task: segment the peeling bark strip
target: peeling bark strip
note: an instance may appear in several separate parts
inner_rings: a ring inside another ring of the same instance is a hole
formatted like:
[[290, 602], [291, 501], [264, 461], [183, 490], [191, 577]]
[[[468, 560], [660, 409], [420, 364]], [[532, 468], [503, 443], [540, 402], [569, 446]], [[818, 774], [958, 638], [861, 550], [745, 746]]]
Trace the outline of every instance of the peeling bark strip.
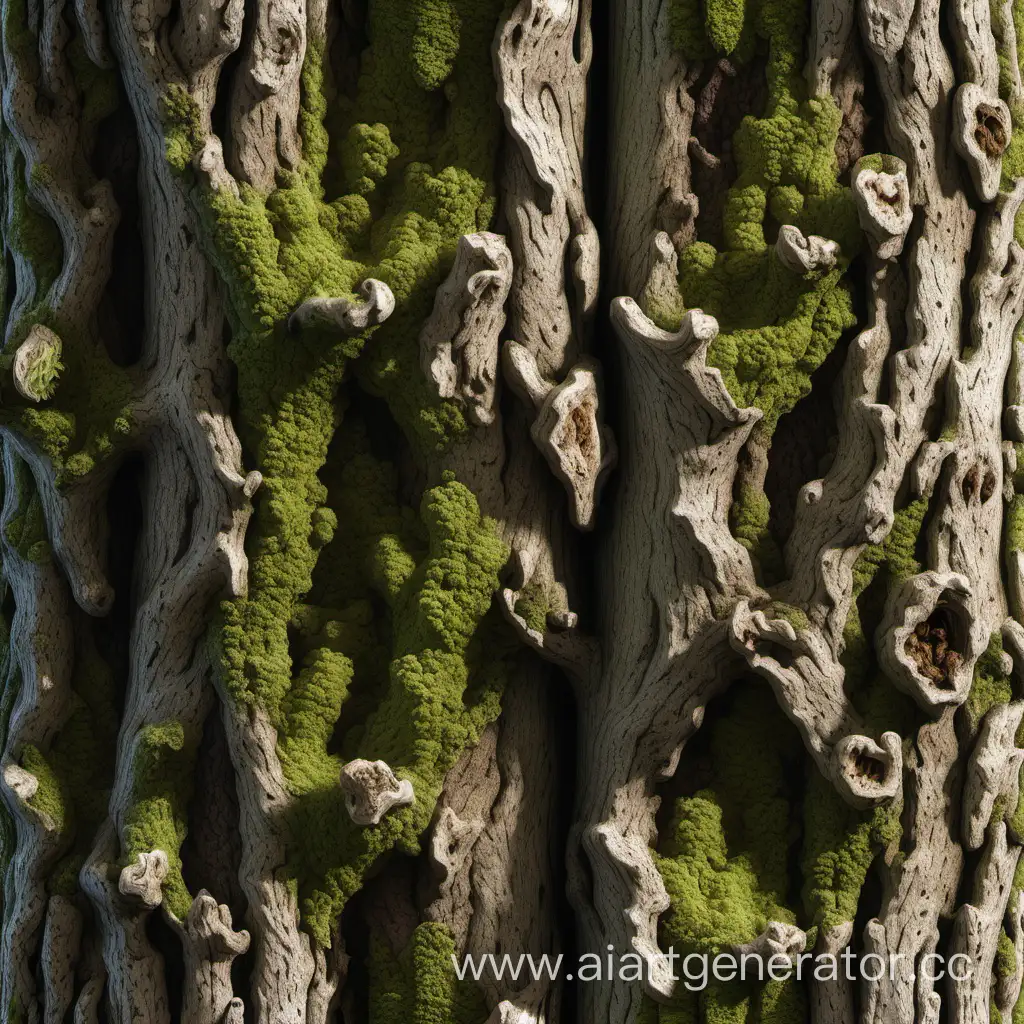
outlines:
[[[186, 0], [179, 3], [7, 0], [0, 4], [3, 356], [0, 360], [0, 1023], [557, 1024], [576, 1016], [589, 1024], [981, 1024], [1023, 1017], [1024, 951], [1024, 725], [1024, 102], [1020, 0], [613, 0], [593, 16], [589, 0]], [[898, 969], [873, 978], [681, 986], [663, 952], [793, 959], [803, 952], [890, 956]], [[501, 957], [611, 950], [642, 959], [644, 974], [587, 984], [500, 969]], [[919, 967], [932, 955], [969, 957], [971, 976], [931, 981]], [[459, 980], [451, 961], [491, 954], [499, 966]]]

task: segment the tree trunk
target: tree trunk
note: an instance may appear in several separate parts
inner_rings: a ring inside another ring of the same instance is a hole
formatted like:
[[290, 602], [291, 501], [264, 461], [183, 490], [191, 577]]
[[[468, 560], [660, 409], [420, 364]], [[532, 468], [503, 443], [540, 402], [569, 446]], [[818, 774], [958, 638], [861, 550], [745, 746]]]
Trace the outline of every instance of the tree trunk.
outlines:
[[[0, 1023], [647, 1024], [973, 1024], [1024, 1019], [1024, 809], [1018, 810], [1024, 734], [1024, 161], [1020, 0], [610, 0], [592, 12], [589, 0], [187, 0], [176, 4], [4, 0], [1, 7], [5, 343], [0, 390], [4, 655], [0, 707]], [[684, 957], [727, 954], [796, 965], [802, 953], [857, 958], [861, 973], [700, 982], [679, 970]], [[563, 957], [556, 975], [519, 958]], [[970, 971], [936, 975], [957, 953]]]

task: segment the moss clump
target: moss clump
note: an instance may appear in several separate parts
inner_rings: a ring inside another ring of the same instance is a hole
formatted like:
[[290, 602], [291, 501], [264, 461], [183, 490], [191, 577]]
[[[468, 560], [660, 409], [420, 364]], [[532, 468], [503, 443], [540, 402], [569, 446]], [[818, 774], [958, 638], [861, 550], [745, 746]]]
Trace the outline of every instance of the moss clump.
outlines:
[[161, 100], [165, 145], [165, 156], [169, 164], [180, 172], [184, 172], [189, 166], [193, 157], [203, 144], [204, 136], [200, 114], [198, 106], [183, 87], [177, 84], [171, 84]]
[[[327, 684], [317, 689], [318, 703], [299, 744], [291, 719], [286, 725], [285, 760], [290, 785], [300, 796], [294, 811], [294, 829], [317, 839], [304, 845], [297, 868], [305, 923], [320, 943], [329, 944], [331, 923], [361, 883], [364, 872], [380, 854], [396, 845], [411, 853], [418, 851], [418, 836], [428, 824], [445, 775], [465, 747], [476, 741], [482, 728], [497, 715], [502, 668], [492, 660], [482, 664], [483, 647], [477, 635], [490, 606], [507, 553], [491, 522], [481, 518], [475, 497], [462, 485], [451, 479], [425, 493], [420, 518], [427, 531], [427, 555], [399, 588], [393, 615], [393, 647], [385, 693], [368, 718], [357, 745], [357, 756], [385, 760], [400, 777], [411, 780], [417, 798], [414, 806], [390, 813], [375, 829], [358, 828], [350, 823], [336, 780], [340, 762], [325, 751], [326, 724], [340, 707], [336, 697], [349, 678], [345, 667], [333, 692]], [[480, 680], [476, 692], [467, 691], [474, 668]]]
[[134, 754], [132, 804], [126, 816], [122, 837], [126, 863], [132, 863], [140, 854], [162, 849], [168, 857], [168, 872], [163, 884], [165, 906], [180, 920], [184, 920], [192, 901], [181, 874], [180, 850], [187, 832], [187, 806], [191, 791], [197, 739], [187, 736], [183, 725], [174, 719], [163, 723], [149, 725], [140, 730]]
[[442, 924], [426, 922], [416, 928], [406, 949], [397, 957], [382, 937], [372, 934], [369, 961], [370, 983], [370, 1024], [479, 1024], [488, 1014], [480, 989], [471, 981], [458, 981], [451, 961], [456, 951], [450, 931]]
[[278, 752], [289, 788], [297, 794], [335, 786], [342, 761], [329, 753], [327, 747], [353, 675], [352, 661], [344, 655], [326, 648], [321, 648], [310, 653], [283, 702], [282, 709], [284, 728], [278, 742]]
[[805, 804], [802, 868], [804, 880], [803, 904], [810, 920], [825, 930], [854, 920], [867, 872], [878, 853], [899, 840], [899, 807], [891, 804], [864, 811], [857, 811], [846, 804], [831, 784], [814, 767], [808, 770]]
[[452, 73], [459, 50], [461, 22], [458, 5], [450, 0], [422, 0], [418, 7], [411, 50], [413, 74], [416, 81], [425, 91], [439, 88]]
[[985, 714], [995, 705], [1008, 703], [1014, 696], [1010, 679], [1003, 671], [1000, 662], [1003, 651], [1002, 638], [999, 632], [994, 632], [985, 651], [976, 662], [971, 690], [964, 705], [965, 711], [972, 730], [977, 728]]
[[350, 127], [342, 152], [342, 168], [347, 186], [352, 193], [365, 195], [375, 190], [378, 182], [385, 178], [389, 163], [399, 155], [398, 147], [393, 144], [387, 126], [379, 123], [373, 125], [355, 124]]
[[530, 629], [542, 634], [547, 631], [547, 615], [551, 608], [548, 598], [543, 588], [536, 584], [529, 584], [520, 594], [515, 605], [515, 613], [522, 617]]
[[[767, 51], [768, 102], [764, 118], [746, 117], [733, 141], [739, 175], [729, 192], [722, 217], [727, 250], [719, 252], [706, 243], [694, 243], [681, 253], [680, 286], [687, 307], [700, 307], [718, 318], [722, 331], [709, 349], [709, 362], [721, 370], [727, 386], [737, 404], [756, 405], [766, 413], [760, 429], [770, 438], [778, 419], [809, 390], [810, 376], [847, 328], [855, 323], [848, 289], [841, 280], [848, 261], [859, 250], [860, 238], [850, 193], [839, 185], [834, 149], [842, 117], [830, 99], [808, 98], [799, 73], [806, 25], [806, 6], [793, 0], [744, 4], [722, 1], [706, 8], [723, 38], [740, 40], [735, 23], [737, 16]], [[839, 242], [843, 257], [833, 271], [799, 276], [781, 265], [765, 241], [764, 227], [770, 194], [775, 210], [793, 215], [790, 221], [807, 233], [822, 234]]]
[[52, 315], [48, 309], [40, 307], [20, 322], [13, 335], [13, 346], [19, 345], [33, 323], [42, 323], [63, 339], [61, 361], [63, 369], [58, 385], [51, 390], [51, 404], [20, 409], [15, 415], [22, 430], [35, 441], [53, 463], [59, 483], [69, 482], [90, 472], [100, 463], [126, 447], [134, 429], [131, 405], [133, 389], [129, 373], [112, 363], [100, 346], [87, 336]]
[[806, 612], [800, 608], [775, 599], [765, 610], [767, 615], [771, 618], [778, 618], [786, 621], [798, 632], [805, 630], [809, 627], [809, 621]]
[[[713, 785], [677, 802], [673, 821], [656, 860], [672, 903], [661, 921], [662, 944], [684, 955], [689, 952], [717, 953], [726, 947], [752, 941], [772, 920], [793, 923], [796, 916], [787, 899], [789, 850], [795, 838], [791, 809], [796, 795], [792, 784], [798, 774], [791, 760], [794, 743], [800, 751], [794, 732], [766, 685], [740, 684], [728, 713], [711, 726], [711, 763], [716, 767]], [[804, 1013], [803, 997], [795, 983], [785, 983], [786, 993], [765, 987], [757, 990], [734, 984], [712, 986], [702, 998], [704, 1020], [747, 1020], [747, 999], [755, 1002], [758, 1014], [777, 1004]]]
[[785, 568], [783, 554], [769, 528], [770, 502], [764, 493], [748, 486], [740, 487], [739, 496], [730, 509], [730, 527], [734, 537], [751, 555], [757, 567], [761, 582], [765, 584], [776, 582], [784, 576]]
[[25, 744], [22, 749], [21, 766], [36, 778], [38, 785], [37, 791], [26, 803], [40, 814], [56, 832], [62, 832], [65, 826], [66, 804], [65, 796], [58, 777], [46, 756], [34, 744]]

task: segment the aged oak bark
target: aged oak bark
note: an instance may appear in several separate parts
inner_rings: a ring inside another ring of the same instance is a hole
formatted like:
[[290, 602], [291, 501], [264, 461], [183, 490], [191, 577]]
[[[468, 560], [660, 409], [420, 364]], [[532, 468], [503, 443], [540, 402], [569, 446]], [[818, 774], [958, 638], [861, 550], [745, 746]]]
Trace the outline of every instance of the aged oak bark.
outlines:
[[[4, 348], [0, 365], [2, 689], [0, 693], [0, 1022], [242, 1024], [656, 1024], [926, 1024], [1024, 1021], [1024, 804], [1024, 211], [1024, 2], [1002, 0], [519, 0], [0, 0]], [[763, 960], [848, 952], [885, 963], [881, 974], [684, 985], [667, 954], [745, 953]], [[967, 976], [931, 978], [923, 965], [962, 954]], [[495, 961], [460, 979], [454, 965], [490, 953]], [[522, 964], [563, 955], [558, 977]]]

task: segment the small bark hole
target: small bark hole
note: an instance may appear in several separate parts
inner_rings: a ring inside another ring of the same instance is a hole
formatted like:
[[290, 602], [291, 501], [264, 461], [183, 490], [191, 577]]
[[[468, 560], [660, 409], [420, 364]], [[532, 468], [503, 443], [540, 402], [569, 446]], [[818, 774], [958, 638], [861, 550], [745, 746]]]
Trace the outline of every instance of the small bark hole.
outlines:
[[999, 157], [1004, 153], [1008, 142], [1006, 131], [997, 109], [987, 104], [980, 104], [976, 110], [977, 123], [974, 134], [979, 147], [990, 157]]
[[963, 499], [965, 503], [969, 503], [972, 497], [979, 493], [981, 482], [981, 474], [977, 466], [973, 466], [965, 475], [962, 484], [962, 489]]
[[988, 470], [985, 474], [982, 484], [980, 495], [983, 503], [988, 501], [992, 496], [996, 489], [996, 476], [992, 470]]
[[594, 412], [591, 403], [587, 402], [573, 408], [569, 418], [565, 439], [567, 446], [573, 446], [577, 447], [586, 460], [590, 460], [596, 449], [596, 441], [593, 428]]

